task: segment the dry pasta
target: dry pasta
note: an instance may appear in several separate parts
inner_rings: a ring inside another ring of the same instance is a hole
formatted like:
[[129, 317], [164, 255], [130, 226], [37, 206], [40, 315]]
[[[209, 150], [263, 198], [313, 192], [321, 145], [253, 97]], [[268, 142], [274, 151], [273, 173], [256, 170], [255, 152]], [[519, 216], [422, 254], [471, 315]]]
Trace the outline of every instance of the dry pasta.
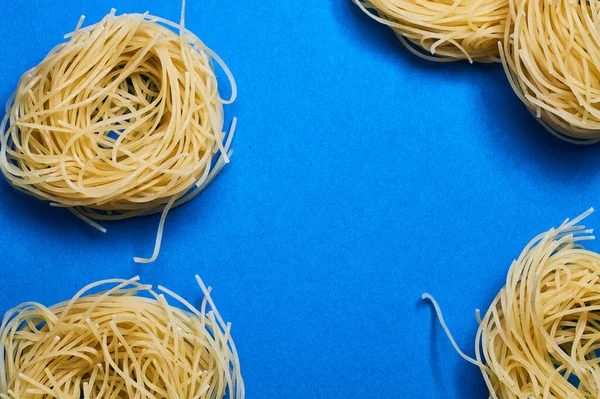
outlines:
[[595, 143], [600, 137], [600, 32], [598, 28], [600, 23], [600, 3], [596, 1], [570, 1], [510, 0], [509, 27], [504, 34], [504, 44], [501, 52], [503, 64], [510, 83], [518, 96], [549, 132], [572, 143], [585, 144]]
[[[16, 188], [59, 207], [65, 207], [92, 226], [105, 231], [96, 221], [120, 219], [162, 212], [153, 256], [147, 259], [135, 258], [139, 262], [151, 262], [158, 256], [165, 218], [170, 209], [191, 200], [204, 190], [229, 160], [235, 120], [228, 135], [223, 132], [224, 118], [223, 105], [234, 101], [236, 93], [233, 77], [223, 62], [191, 32], [185, 28], [183, 7], [180, 25], [148, 14], [115, 15], [115, 9], [99, 23], [81, 29], [83, 16], [74, 32], [65, 36], [69, 40], [53, 49], [40, 64], [25, 73], [20, 80], [16, 91], [7, 104], [6, 115], [0, 126], [0, 168], [7, 181]], [[224, 68], [232, 84], [232, 96], [228, 101], [221, 98], [213, 65], [213, 58]]]
[[[230, 333], [230, 324], [225, 324], [210, 298], [210, 289], [196, 276], [205, 296], [198, 310], [181, 297], [160, 285], [157, 292], [153, 291], [151, 286], [138, 283], [136, 278], [128, 280], [115, 279], [96, 282], [85, 287], [71, 299], [48, 308], [38, 303], [25, 303], [8, 312], [4, 317], [0, 329], [0, 399], [61, 398], [129, 398], [152, 399], [164, 398], [195, 399], [244, 399], [244, 388], [237, 352]], [[164, 294], [176, 300], [187, 309], [171, 306]]]
[[458, 348], [445, 323], [438, 305], [428, 293], [423, 297], [432, 301], [443, 327], [456, 350], [467, 360], [480, 368], [492, 398], [500, 399], [559, 398], [590, 399], [600, 396], [600, 262], [600, 254], [584, 249], [580, 242], [593, 239], [592, 231], [579, 224], [592, 210], [582, 215], [534, 238], [510, 267], [506, 282], [480, 322], [475, 341], [475, 358], [470, 358]]
[[499, 61], [498, 42], [503, 38], [508, 10], [508, 0], [425, 0], [421, 1], [407, 0], [353, 0], [362, 10], [375, 20], [392, 28], [400, 40], [411, 52], [425, 59], [436, 61], [452, 61], [466, 59], [470, 61], [489, 62]]

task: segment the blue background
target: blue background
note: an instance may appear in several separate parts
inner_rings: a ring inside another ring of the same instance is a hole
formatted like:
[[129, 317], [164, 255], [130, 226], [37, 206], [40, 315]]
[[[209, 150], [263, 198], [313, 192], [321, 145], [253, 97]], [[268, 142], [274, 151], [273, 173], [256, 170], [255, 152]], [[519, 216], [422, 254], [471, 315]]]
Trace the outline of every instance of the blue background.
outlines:
[[[596, 204], [600, 191], [599, 147], [578, 147], [558, 142], [537, 125], [512, 92], [499, 65], [438, 64], [421, 61], [399, 45], [392, 32], [366, 17], [348, 0], [263, 1], [207, 0], [188, 2], [186, 25], [224, 58], [239, 83], [239, 100], [227, 109], [227, 117], [239, 117], [233, 160], [202, 196], [168, 215], [164, 244], [157, 263], [136, 266], [131, 258], [150, 255], [159, 217], [146, 217], [109, 224], [104, 236], [63, 211], [16, 193], [4, 182], [0, 186], [0, 302], [4, 310], [28, 299], [49, 305], [72, 296], [79, 287], [99, 279], [140, 275], [145, 282], [166, 285], [197, 303], [201, 297], [192, 276], [198, 272], [214, 289], [214, 298], [226, 320], [232, 321], [249, 398], [439, 398], [487, 398], [479, 370], [460, 359], [453, 351], [428, 305], [419, 299], [425, 290], [435, 295], [460, 346], [472, 355], [476, 323], [473, 310], [486, 308], [503, 284], [510, 262], [534, 235]], [[88, 23], [96, 22], [114, 6], [120, 12], [145, 12], [178, 21], [180, 9], [178, 0], [4, 1], [0, 29], [0, 99], [7, 99], [23, 72], [37, 63], [85, 13]], [[599, 226], [598, 215], [587, 222]]]

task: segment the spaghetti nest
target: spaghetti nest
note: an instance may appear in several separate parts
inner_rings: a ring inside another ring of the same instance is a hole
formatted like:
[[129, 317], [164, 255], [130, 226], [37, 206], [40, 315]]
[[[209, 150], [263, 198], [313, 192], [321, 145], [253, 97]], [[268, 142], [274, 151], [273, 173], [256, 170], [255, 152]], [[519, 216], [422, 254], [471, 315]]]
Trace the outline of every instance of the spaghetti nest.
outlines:
[[361, 9], [374, 19], [392, 28], [402, 43], [413, 53], [423, 58], [435, 61], [452, 61], [466, 59], [470, 61], [489, 62], [499, 61], [498, 42], [503, 39], [509, 7], [507, 0], [426, 0], [422, 1], [404, 0], [353, 0]]
[[[223, 105], [234, 101], [236, 91], [232, 76], [221, 60], [184, 26], [184, 12], [180, 24], [145, 14], [115, 16], [114, 10], [99, 23], [82, 29], [83, 17], [68, 41], [55, 47], [41, 63], [23, 75], [14, 96], [8, 101], [6, 115], [0, 127], [0, 168], [6, 179], [16, 188], [60, 207], [66, 207], [93, 226], [103, 230], [94, 220], [119, 219], [160, 212], [165, 216], [169, 209], [192, 199], [205, 188], [228, 161], [235, 122], [228, 136], [223, 132], [224, 118]], [[232, 82], [232, 98], [226, 101], [221, 99], [213, 66], [213, 58], [222, 65]], [[164, 220], [163, 216], [153, 259], [157, 256]]]
[[[475, 344], [476, 359], [469, 358], [460, 351], [449, 334], [451, 341], [464, 358], [480, 367], [492, 397], [504, 399], [539, 398], [597, 398], [600, 392], [600, 323], [600, 255], [584, 249], [578, 242], [593, 239], [592, 232], [577, 224], [592, 210], [572, 221], [566, 221], [559, 227], [539, 235], [530, 242], [509, 270], [506, 283], [492, 303], [484, 318], [480, 322]], [[443, 325], [449, 335], [436, 302], [434, 302]], [[425, 293], [425, 298], [433, 299]]]
[[560, 0], [556, 1], [536, 0], [510, 0], [509, 22], [511, 27], [505, 33], [503, 56], [503, 63], [508, 77], [514, 90], [532, 113], [536, 114], [542, 124], [552, 133], [571, 142], [580, 143], [596, 143], [600, 136], [600, 4], [597, 0], [585, 1]]
[[[179, 301], [187, 310], [169, 305], [164, 295], [153, 291], [150, 286], [137, 283], [137, 278], [129, 280], [106, 280], [91, 284], [83, 289], [70, 300], [47, 308], [38, 303], [25, 303], [7, 313], [0, 329], [0, 397], [6, 399], [22, 399], [43, 397], [64, 398], [139, 398], [220, 399], [227, 395], [231, 399], [244, 399], [244, 385], [240, 372], [238, 356], [230, 333], [230, 325], [223, 322], [210, 297], [210, 290], [196, 277], [205, 295], [200, 310], [196, 309], [179, 296], [160, 286], [159, 290]], [[113, 288], [91, 294], [107, 284]]]

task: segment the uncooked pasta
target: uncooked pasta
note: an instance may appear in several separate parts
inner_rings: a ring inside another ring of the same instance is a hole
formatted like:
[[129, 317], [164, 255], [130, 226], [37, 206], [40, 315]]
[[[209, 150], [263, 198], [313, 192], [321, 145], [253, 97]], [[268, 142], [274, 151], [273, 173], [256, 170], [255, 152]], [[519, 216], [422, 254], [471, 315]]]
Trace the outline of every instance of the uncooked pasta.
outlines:
[[503, 62], [507, 76], [515, 92], [546, 129], [553, 134], [570, 142], [588, 144], [597, 142], [600, 136], [600, 3], [596, 1], [568, 1], [510, 0], [509, 26], [504, 35], [502, 54]]
[[[0, 328], [0, 399], [61, 398], [129, 398], [152, 399], [166, 398], [193, 399], [243, 399], [245, 394], [237, 352], [230, 331], [230, 324], [224, 323], [210, 296], [210, 290], [195, 276], [205, 296], [199, 309], [168, 289], [158, 286], [158, 292], [153, 291], [151, 286], [138, 283], [136, 278], [128, 280], [115, 279], [102, 281], [88, 285], [69, 300], [47, 308], [39, 303], [25, 303], [6, 313]], [[167, 301], [167, 296], [176, 299], [181, 307], [172, 306]]]
[[[0, 168], [8, 182], [17, 189], [70, 211], [102, 232], [106, 230], [96, 221], [120, 219], [162, 212], [153, 256], [147, 259], [135, 258], [139, 262], [154, 261], [158, 255], [165, 218], [170, 209], [191, 200], [204, 190], [229, 160], [231, 143], [235, 127], [235, 118], [228, 134], [224, 133], [224, 105], [235, 100], [236, 90], [232, 75], [223, 62], [191, 32], [185, 28], [183, 7], [180, 25], [146, 13], [115, 16], [115, 9], [99, 23], [82, 28], [83, 16], [74, 32], [65, 36], [69, 40], [53, 49], [40, 64], [25, 73], [20, 80], [16, 91], [7, 104], [6, 115], [0, 126]], [[232, 98], [223, 101], [219, 93], [213, 59], [223, 67], [232, 84]]]
[[582, 215], [534, 238], [510, 267], [505, 284], [480, 322], [475, 341], [475, 359], [468, 357], [458, 348], [445, 323], [438, 305], [428, 293], [423, 296], [433, 302], [443, 327], [455, 348], [463, 357], [480, 368], [492, 398], [506, 399], [551, 398], [570, 398], [587, 399], [600, 397], [600, 263], [600, 254], [584, 249], [580, 242], [593, 239], [592, 231], [579, 224], [592, 210]]
[[353, 0], [362, 10], [375, 20], [392, 28], [400, 40], [411, 52], [425, 59], [436, 61], [452, 61], [466, 59], [470, 61], [489, 62], [499, 61], [498, 41], [503, 39], [508, 11], [508, 0], [425, 0], [421, 1], [407, 0]]

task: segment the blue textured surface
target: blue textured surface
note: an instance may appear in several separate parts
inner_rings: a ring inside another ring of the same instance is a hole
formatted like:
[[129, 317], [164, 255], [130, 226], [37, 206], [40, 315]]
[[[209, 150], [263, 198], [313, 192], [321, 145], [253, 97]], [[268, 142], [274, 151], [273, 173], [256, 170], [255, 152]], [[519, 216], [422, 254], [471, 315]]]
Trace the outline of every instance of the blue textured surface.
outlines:
[[[188, 2], [187, 25], [227, 61], [239, 84], [239, 101], [227, 109], [227, 115], [240, 117], [233, 161], [201, 197], [168, 215], [163, 248], [157, 263], [135, 266], [132, 257], [150, 255], [159, 217], [149, 217], [109, 224], [107, 235], [96, 232], [67, 213], [14, 192], [5, 184], [0, 184], [0, 302], [4, 310], [28, 299], [49, 304], [71, 297], [79, 287], [101, 278], [141, 276], [144, 282], [165, 285], [193, 300], [201, 298], [192, 276], [198, 272], [213, 289], [215, 300], [226, 320], [232, 321], [249, 398], [487, 398], [479, 371], [459, 358], [450, 347], [429, 306], [419, 299], [425, 290], [437, 297], [460, 346], [471, 354], [476, 325], [473, 309], [485, 309], [503, 283], [510, 262], [534, 235], [596, 204], [600, 194], [599, 147], [583, 148], [566, 145], [547, 135], [512, 94], [499, 65], [433, 64], [419, 60], [402, 48], [390, 31], [367, 18], [348, 0], [264, 1], [206, 0]], [[84, 13], [94, 23], [114, 7], [120, 12], [149, 12], [178, 21], [179, 1], [82, 0], [4, 2], [2, 9], [0, 81], [0, 99], [7, 99], [22, 72], [39, 62]], [[600, 226], [597, 215], [587, 222]]]

